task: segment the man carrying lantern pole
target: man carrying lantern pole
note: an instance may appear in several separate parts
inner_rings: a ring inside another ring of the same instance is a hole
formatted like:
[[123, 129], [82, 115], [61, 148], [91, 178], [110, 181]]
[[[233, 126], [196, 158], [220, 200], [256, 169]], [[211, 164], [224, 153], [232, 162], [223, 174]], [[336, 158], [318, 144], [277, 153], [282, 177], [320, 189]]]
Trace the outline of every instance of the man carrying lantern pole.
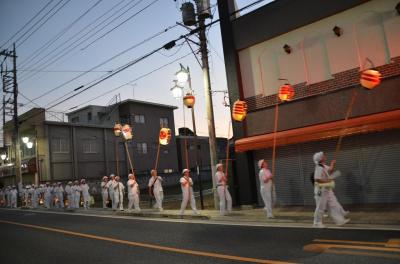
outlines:
[[139, 196], [140, 189], [138, 184], [133, 173], [132, 173], [128, 175], [127, 188], [128, 186], [128, 211], [131, 211], [133, 206], [134, 206], [135, 211], [140, 212], [141, 210], [139, 204], [140, 203]]
[[152, 170], [151, 171], [151, 177], [148, 184], [149, 195], [155, 198], [156, 202], [154, 206], [154, 208], [158, 209], [159, 211], [163, 211], [162, 203], [164, 197], [162, 185], [163, 178], [157, 175], [157, 171], [154, 169]]
[[101, 190], [103, 205], [103, 209], [106, 209], [107, 207], [107, 203], [109, 202], [108, 185], [108, 178], [107, 176], [103, 176], [101, 184]]
[[227, 176], [223, 171], [223, 164], [220, 163], [216, 165], [216, 175], [215, 175], [217, 183], [217, 190], [219, 198], [220, 215], [226, 215], [226, 213], [231, 213], [232, 209], [232, 199], [230, 193], [228, 189], [228, 181]]
[[196, 203], [193, 191], [193, 182], [191, 176], [190, 178], [190, 173], [189, 169], [184, 169], [182, 172], [183, 176], [180, 178], [180, 182], [182, 191], [182, 200], [180, 212], [180, 215], [183, 215], [189, 201], [190, 201], [190, 205], [194, 214], [198, 214], [198, 212], [196, 208]]

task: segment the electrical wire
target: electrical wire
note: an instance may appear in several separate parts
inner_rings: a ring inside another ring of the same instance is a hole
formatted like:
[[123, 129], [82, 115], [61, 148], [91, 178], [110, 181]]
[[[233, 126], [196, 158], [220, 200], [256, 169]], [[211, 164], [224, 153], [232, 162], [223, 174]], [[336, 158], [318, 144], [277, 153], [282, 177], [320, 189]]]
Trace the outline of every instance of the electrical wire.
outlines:
[[51, 0], [46, 4], [27, 22], [15, 33], [5, 42], [0, 46], [0, 49], [4, 46], [9, 42], [17, 35], [28, 25], [38, 16], [42, 13], [42, 11], [46, 9], [54, 0]]
[[[45, 24], [55, 15], [65, 6], [72, 0], [68, 0], [62, 5], [52, 14], [42, 23], [24, 39], [20, 42], [18, 42], [19, 40], [22, 36], [15, 41], [17, 43], [16, 47], [18, 48], [19, 47], [24, 43], [35, 33]], [[53, 7], [50, 11], [54, 9], [55, 7]], [[63, 2], [60, 0], [59, 4], [60, 3]], [[25, 35], [24, 33], [23, 37]]]
[[[126, 0], [122, 0], [116, 4], [109, 9], [90, 23], [84, 27], [77, 33], [73, 36], [69, 38], [55, 48], [53, 49], [40, 59], [38, 61], [32, 62], [31, 63], [38, 67], [37, 65], [43, 61], [45, 59], [51, 55], [50, 59], [49, 59], [45, 62], [39, 65], [40, 66], [44, 65], [55, 57], [57, 56], [57, 54], [53, 55], [52, 55], [55, 52], [68, 43], [76, 38], [78, 38], [77, 39], [66, 47], [62, 49], [59, 53], [63, 52], [77, 42], [84, 38], [87, 38], [87, 35], [91, 32], [92, 32], [97, 28], [124, 9], [130, 10], [132, 7], [126, 8], [133, 2], [129, 2], [121, 7], [116, 11], [112, 13], [112, 14], [101, 21], [96, 25], [85, 32], [85, 31], [99, 20], [103, 18], [103, 17], [107, 15], [113, 10], [125, 1]], [[32, 67], [30, 66], [26, 66], [23, 64], [20, 66], [25, 67]], [[78, 36], [82, 34], [83, 32], [82, 36]]]
[[71, 23], [54, 36], [53, 38], [49, 40], [43, 45], [39, 48], [37, 49], [30, 55], [20, 62], [21, 66], [23, 63], [27, 61], [31, 61], [38, 57], [41, 54], [59, 39], [68, 32], [69, 28], [70, 29], [78, 22], [84, 17], [98, 5], [104, 0], [98, 0], [97, 2], [90, 7], [83, 13]]

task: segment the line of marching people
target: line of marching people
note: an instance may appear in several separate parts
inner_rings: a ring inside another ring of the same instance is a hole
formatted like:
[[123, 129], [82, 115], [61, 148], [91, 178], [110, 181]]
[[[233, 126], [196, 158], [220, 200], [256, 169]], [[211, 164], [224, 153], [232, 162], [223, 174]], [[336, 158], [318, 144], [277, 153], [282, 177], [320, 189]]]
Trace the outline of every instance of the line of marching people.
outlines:
[[17, 202], [18, 194], [22, 202], [22, 207], [26, 207], [37, 208], [42, 205], [47, 209], [54, 208], [67, 208], [72, 209], [79, 208], [81, 203], [85, 209], [89, 209], [91, 198], [89, 192], [89, 187], [84, 178], [83, 180], [71, 182], [70, 180], [64, 188], [61, 182], [50, 184], [50, 182], [36, 186], [34, 184], [21, 187], [18, 191], [17, 186], [8, 186], [3, 189], [0, 189], [0, 206], [12, 208], [17, 208]]

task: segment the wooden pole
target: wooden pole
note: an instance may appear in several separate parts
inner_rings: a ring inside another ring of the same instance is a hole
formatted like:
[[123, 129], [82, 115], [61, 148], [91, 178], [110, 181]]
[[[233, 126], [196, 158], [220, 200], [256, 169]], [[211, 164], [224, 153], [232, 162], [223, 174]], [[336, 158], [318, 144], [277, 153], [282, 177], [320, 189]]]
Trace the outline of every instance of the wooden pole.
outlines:
[[116, 172], [119, 177], [119, 152], [118, 143], [118, 139], [116, 139], [115, 142], [115, 147], [116, 163]]
[[230, 129], [231, 119], [228, 123], [228, 135], [227, 139], [226, 156], [225, 173], [226, 178], [228, 178], [228, 174], [229, 158], [229, 141], [230, 133]]
[[272, 178], [272, 187], [271, 191], [272, 203], [273, 205], [275, 203], [274, 199], [276, 199], [275, 195], [275, 179], [274, 179], [275, 175], [275, 171], [276, 149], [276, 137], [278, 125], [279, 111], [279, 102], [277, 102], [275, 106], [274, 126], [273, 142], [272, 161], [272, 174], [274, 177]]
[[154, 165], [154, 170], [157, 170], [159, 161], [160, 146], [160, 143], [158, 143], [157, 153], [155, 167]]
[[[344, 120], [346, 121], [349, 118], [357, 96], [358, 92], [357, 88], [353, 90], [353, 92], [352, 97], [347, 108], [347, 109]], [[336, 147], [334, 155], [334, 160], [336, 160], [341, 147], [342, 141], [343, 138], [345, 134], [346, 128], [344, 128], [340, 134]]]
[[127, 156], [130, 166], [132, 172], [133, 172], [133, 168], [132, 161], [130, 157], [129, 150], [128, 151], [127, 141], [125, 141], [124, 144]]

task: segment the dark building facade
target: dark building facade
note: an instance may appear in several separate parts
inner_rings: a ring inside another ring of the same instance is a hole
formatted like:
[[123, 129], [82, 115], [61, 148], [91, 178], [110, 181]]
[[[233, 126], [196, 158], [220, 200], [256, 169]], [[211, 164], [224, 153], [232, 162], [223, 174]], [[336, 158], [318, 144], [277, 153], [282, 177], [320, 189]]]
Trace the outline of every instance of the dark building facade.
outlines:
[[[400, 203], [400, 201], [400, 102], [400, 17], [396, 7], [399, 1], [355, 0], [325, 1], [323, 5], [318, 0], [277, 0], [241, 17], [235, 13], [233, 0], [218, 2], [229, 92], [231, 103], [240, 98], [248, 103], [248, 115], [243, 123], [234, 122], [233, 126], [235, 141], [237, 185], [241, 204], [254, 204], [262, 202], [258, 194], [257, 160], [264, 158], [271, 164], [276, 103], [279, 108], [276, 138], [276, 167], [275, 180], [278, 202], [283, 205], [313, 205], [313, 187], [310, 182], [310, 174], [314, 169], [312, 154], [318, 151], [325, 151], [329, 160], [333, 158], [339, 136], [344, 135], [341, 149], [337, 157], [337, 167], [344, 175], [336, 181], [336, 193], [343, 204]], [[370, 91], [360, 86], [360, 73], [367, 68], [376, 68], [382, 75], [382, 83], [376, 88]], [[278, 88], [287, 81], [294, 87], [295, 95], [292, 101], [283, 103], [277, 100]], [[346, 113], [351, 108], [349, 120], [344, 121]], [[332, 30], [337, 25], [341, 33], [337, 34]], [[354, 93], [354, 104], [349, 109]], [[283, 49], [286, 44], [290, 51]]]

